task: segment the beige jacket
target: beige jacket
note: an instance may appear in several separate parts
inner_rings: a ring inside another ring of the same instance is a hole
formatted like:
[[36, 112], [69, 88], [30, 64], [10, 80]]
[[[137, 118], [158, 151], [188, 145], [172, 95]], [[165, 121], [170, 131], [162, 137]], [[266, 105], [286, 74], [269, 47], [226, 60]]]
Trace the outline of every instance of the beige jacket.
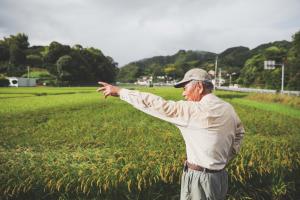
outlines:
[[180, 129], [186, 145], [187, 160], [191, 163], [196, 164], [209, 169], [216, 170], [223, 169], [232, 157], [239, 152], [241, 143], [245, 132], [242, 124], [239, 118], [233, 108], [230, 104], [220, 99], [213, 94], [207, 94], [199, 102], [185, 101], [168, 101], [158, 96], [148, 93], [124, 89], [121, 89], [120, 94], [120, 98], [132, 105], [136, 108], [148, 114], [174, 124]]

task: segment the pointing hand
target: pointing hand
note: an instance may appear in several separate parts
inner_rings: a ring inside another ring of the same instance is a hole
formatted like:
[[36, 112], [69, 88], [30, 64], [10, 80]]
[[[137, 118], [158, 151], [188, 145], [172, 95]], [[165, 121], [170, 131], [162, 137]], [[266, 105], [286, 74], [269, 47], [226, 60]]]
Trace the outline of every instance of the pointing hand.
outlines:
[[104, 94], [105, 98], [108, 96], [115, 96], [115, 97], [119, 96], [119, 91], [120, 93], [121, 88], [114, 86], [104, 82], [99, 81], [98, 83], [104, 87], [99, 87], [97, 90], [97, 92], [102, 92]]

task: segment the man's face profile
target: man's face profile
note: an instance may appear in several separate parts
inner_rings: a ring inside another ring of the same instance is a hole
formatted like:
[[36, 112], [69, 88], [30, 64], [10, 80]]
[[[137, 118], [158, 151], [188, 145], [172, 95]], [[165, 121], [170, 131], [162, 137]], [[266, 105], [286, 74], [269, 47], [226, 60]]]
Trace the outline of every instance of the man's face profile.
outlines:
[[185, 100], [190, 101], [200, 101], [202, 97], [202, 93], [203, 89], [202, 83], [198, 82], [197, 83], [191, 82], [190, 82], [186, 84], [183, 89], [184, 90], [182, 94], [185, 99]]

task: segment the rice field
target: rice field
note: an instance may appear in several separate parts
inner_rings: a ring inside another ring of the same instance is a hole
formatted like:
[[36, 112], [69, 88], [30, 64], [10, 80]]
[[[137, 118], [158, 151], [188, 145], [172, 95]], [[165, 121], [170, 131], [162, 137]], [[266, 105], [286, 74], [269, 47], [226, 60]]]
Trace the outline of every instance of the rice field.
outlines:
[[[142, 113], [119, 99], [110, 97], [105, 100], [102, 95], [96, 93], [96, 87], [76, 88], [77, 87], [55, 88], [42, 87], [38, 88], [0, 88], [0, 199], [179, 199], [182, 165], [185, 158], [185, 146], [178, 129], [168, 123]], [[245, 126], [246, 133], [241, 153], [229, 163], [227, 170], [229, 174], [229, 188], [227, 199], [300, 199], [300, 110], [294, 107], [277, 103], [260, 102], [247, 98], [248, 94], [218, 91], [216, 95], [231, 103], [235, 108]], [[141, 90], [157, 94], [167, 99], [177, 100], [181, 99], [181, 90], [172, 88], [137, 88]]]

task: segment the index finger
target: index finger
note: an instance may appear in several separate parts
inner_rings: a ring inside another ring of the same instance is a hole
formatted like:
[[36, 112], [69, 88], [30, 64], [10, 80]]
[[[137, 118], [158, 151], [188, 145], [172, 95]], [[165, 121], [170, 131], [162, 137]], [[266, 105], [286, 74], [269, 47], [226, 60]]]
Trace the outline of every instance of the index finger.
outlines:
[[104, 86], [110, 85], [108, 83], [99, 81], [98, 84], [100, 84]]
[[102, 91], [106, 89], [105, 87], [101, 87], [96, 90], [97, 92]]

